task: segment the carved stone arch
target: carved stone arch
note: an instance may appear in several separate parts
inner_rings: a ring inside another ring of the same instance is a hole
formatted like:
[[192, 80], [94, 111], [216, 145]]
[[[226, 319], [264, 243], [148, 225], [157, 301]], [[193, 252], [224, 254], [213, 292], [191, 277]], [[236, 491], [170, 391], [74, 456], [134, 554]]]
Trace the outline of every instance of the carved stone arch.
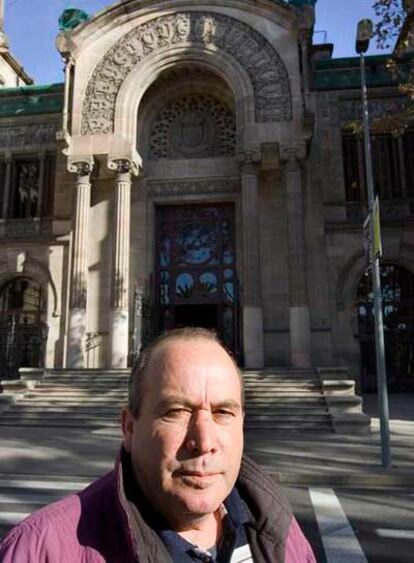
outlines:
[[173, 50], [161, 58], [148, 59], [133, 70], [126, 79], [119, 92], [116, 107], [114, 131], [115, 137], [130, 140], [137, 138], [137, 115], [140, 121], [140, 104], [143, 97], [148, 90], [162, 74], [186, 62], [209, 71], [214, 74], [226, 84], [233, 96], [237, 125], [237, 130], [240, 137], [246, 125], [254, 123], [254, 93], [248, 76], [243, 68], [236, 62], [232, 62], [224, 53], [216, 53], [213, 60], [201, 49], [193, 48], [190, 53], [184, 52], [181, 47]]
[[7, 258], [0, 261], [0, 287], [7, 281], [18, 276], [25, 276], [30, 277], [40, 283], [46, 300], [48, 296], [48, 288], [50, 287], [52, 291], [53, 303], [51, 314], [54, 317], [59, 316], [60, 306], [58, 292], [48, 267], [34, 258], [28, 256], [23, 253], [19, 253], [23, 259], [21, 261], [16, 253], [11, 260]]
[[[205, 63], [220, 68], [219, 59], [228, 61], [227, 68], [242, 68], [253, 92], [254, 121], [259, 123], [284, 121], [292, 119], [292, 100], [289, 78], [286, 67], [276, 50], [267, 39], [249, 25], [226, 15], [201, 11], [188, 11], [159, 17], [139, 25], [121, 38], [113, 45], [96, 67], [89, 82], [83, 104], [81, 134], [86, 135], [122, 133], [123, 118], [128, 117], [128, 111], [122, 112], [127, 96], [124, 85], [132, 71], [138, 76], [141, 91], [143, 75], [139, 72], [152, 60], [152, 69], [163, 59], [173, 53], [189, 58], [193, 57], [197, 51], [203, 53]], [[238, 94], [238, 89], [233, 87], [233, 93]], [[224, 72], [228, 80], [231, 74]], [[121, 135], [125, 138], [131, 138], [130, 135]]]

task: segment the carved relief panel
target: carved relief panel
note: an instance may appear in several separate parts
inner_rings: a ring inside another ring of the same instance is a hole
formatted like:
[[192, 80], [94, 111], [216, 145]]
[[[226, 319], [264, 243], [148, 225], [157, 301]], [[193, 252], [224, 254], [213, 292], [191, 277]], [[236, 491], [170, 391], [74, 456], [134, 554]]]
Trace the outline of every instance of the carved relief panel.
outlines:
[[146, 58], [168, 48], [181, 45], [203, 47], [224, 52], [240, 64], [249, 77], [254, 94], [256, 122], [276, 122], [292, 119], [292, 106], [290, 84], [286, 68], [278, 53], [266, 39], [250, 26], [233, 18], [221, 14], [193, 11], [159, 17], [137, 27], [118, 40], [106, 54], [96, 68], [88, 85], [82, 111], [82, 135], [111, 133], [113, 129], [116, 99], [123, 82], [135, 65]]
[[178, 158], [200, 158], [220, 156], [231, 156], [235, 154], [236, 142], [236, 123], [234, 113], [224, 104], [211, 96], [203, 95], [186, 95], [175, 99], [159, 112], [152, 124], [149, 135], [149, 147], [148, 154], [150, 159], [167, 158], [171, 159]]

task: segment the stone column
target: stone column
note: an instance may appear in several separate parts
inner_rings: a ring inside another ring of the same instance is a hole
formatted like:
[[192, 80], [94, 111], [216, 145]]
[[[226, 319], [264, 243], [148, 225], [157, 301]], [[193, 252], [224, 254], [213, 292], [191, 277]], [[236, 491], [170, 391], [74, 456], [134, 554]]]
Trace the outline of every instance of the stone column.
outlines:
[[129, 269], [130, 247], [130, 219], [131, 197], [131, 162], [125, 158], [108, 162], [109, 168], [116, 170], [116, 177], [113, 206], [112, 256], [111, 293], [111, 303], [109, 335], [109, 367], [114, 368], [126, 368], [128, 359], [129, 337]]
[[74, 196], [74, 207], [72, 219], [71, 262], [71, 270], [69, 304], [69, 315], [66, 364], [68, 368], [85, 368], [86, 309], [87, 298], [88, 258], [90, 201], [91, 188], [90, 175], [92, 168], [92, 160], [71, 163], [68, 170], [76, 174], [76, 184]]
[[240, 154], [242, 189], [242, 213], [243, 247], [242, 301], [243, 305], [243, 338], [244, 360], [246, 368], [263, 368], [264, 362], [263, 320], [261, 290], [261, 273], [260, 250], [258, 184], [258, 164], [262, 158], [259, 150], [249, 150]]
[[301, 161], [305, 158], [306, 150], [305, 143], [299, 143], [281, 147], [280, 156], [285, 162], [285, 177], [287, 204], [288, 226], [288, 257], [289, 279], [289, 318], [291, 365], [295, 367], [311, 367], [311, 357], [310, 321], [307, 290], [307, 275], [304, 230], [304, 211]]

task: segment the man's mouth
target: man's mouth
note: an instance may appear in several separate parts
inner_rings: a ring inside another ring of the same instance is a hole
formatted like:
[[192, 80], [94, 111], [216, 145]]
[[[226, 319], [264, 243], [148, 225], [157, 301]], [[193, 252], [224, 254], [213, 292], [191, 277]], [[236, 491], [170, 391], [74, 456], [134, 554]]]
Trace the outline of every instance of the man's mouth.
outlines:
[[184, 484], [197, 488], [201, 489], [206, 488], [215, 482], [215, 481], [220, 474], [219, 472], [203, 471], [191, 471], [183, 470], [177, 472], [176, 475], [181, 479]]

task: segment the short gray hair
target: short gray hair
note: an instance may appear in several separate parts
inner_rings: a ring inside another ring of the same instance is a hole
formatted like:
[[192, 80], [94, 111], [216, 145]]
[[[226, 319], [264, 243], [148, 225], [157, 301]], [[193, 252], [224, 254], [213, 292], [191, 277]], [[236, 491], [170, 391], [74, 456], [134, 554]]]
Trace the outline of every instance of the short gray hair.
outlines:
[[232, 354], [224, 345], [215, 332], [204, 328], [196, 327], [185, 327], [170, 330], [162, 334], [156, 338], [145, 348], [140, 353], [136, 362], [133, 367], [129, 381], [128, 408], [130, 412], [135, 418], [139, 417], [143, 394], [146, 372], [148, 366], [155, 351], [163, 345], [174, 340], [184, 340], [203, 339], [218, 344], [230, 357], [239, 376], [241, 391], [242, 406], [244, 409], [244, 388], [242, 375]]

